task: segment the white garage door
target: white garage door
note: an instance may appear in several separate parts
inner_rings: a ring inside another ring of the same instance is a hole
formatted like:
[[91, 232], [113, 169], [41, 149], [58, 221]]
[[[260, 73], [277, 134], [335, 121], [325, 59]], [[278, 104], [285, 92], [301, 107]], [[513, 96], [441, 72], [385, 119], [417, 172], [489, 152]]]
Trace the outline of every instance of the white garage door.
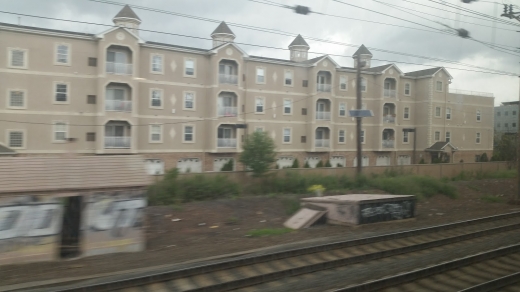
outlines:
[[[363, 156], [362, 159], [362, 166], [369, 166], [369, 158], [367, 156]], [[354, 158], [353, 162], [353, 166], [356, 167], [357, 167], [357, 158]]]
[[408, 155], [400, 155], [398, 158], [398, 165], [410, 165], [411, 163], [411, 157]]
[[[233, 160], [233, 158], [215, 158], [214, 160], [214, 164], [213, 171], [220, 172], [222, 168], [229, 160]], [[235, 168], [235, 163], [233, 163], [233, 171]]]
[[317, 164], [318, 164], [321, 159], [318, 157], [307, 157], [305, 160], [306, 163], [307, 161], [310, 167], [311, 168], [315, 168]]
[[376, 162], [376, 166], [389, 166], [390, 164], [390, 156], [380, 156], [382, 155], [378, 156]]
[[330, 160], [331, 166], [334, 167], [338, 167], [338, 164], [340, 165], [339, 167], [345, 167], [346, 165], [346, 158], [343, 156], [332, 156]]
[[190, 172], [191, 173], [198, 173], [202, 172], [202, 164], [199, 158], [186, 158], [178, 160], [177, 165], [178, 170], [179, 168], [179, 172], [184, 173]]
[[294, 157], [290, 157], [286, 156], [287, 157], [279, 157], [276, 162], [278, 166], [279, 169], [285, 168], [289, 168], [292, 167], [294, 161]]

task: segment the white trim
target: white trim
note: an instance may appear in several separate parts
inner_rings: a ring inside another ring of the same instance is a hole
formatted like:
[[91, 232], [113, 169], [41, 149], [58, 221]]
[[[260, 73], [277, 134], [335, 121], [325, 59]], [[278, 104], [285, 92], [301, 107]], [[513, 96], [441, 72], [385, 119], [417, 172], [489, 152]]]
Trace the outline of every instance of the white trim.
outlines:
[[244, 59], [245, 58], [249, 57], [249, 55], [237, 45], [235, 43], [229, 42], [225, 44], [224, 44], [212, 49], [207, 53], [210, 53], [217, 54], [219, 50], [220, 50], [228, 46], [232, 46], [236, 48], [238, 51], [242, 53]]
[[[345, 102], [339, 102], [338, 105], [338, 117], [343, 117], [341, 118], [347, 117], [347, 103]], [[344, 105], [344, 115], [341, 115], [341, 105]]]
[[[284, 70], [283, 81], [283, 85], [287, 87], [294, 87], [295, 80], [294, 75], [294, 70], [290, 69], [286, 69]], [[292, 73], [291, 74], [291, 84], [289, 85], [286, 84], [286, 78], [285, 74], [288, 72]]]
[[[184, 124], [183, 126], [183, 130], [182, 143], [194, 143], [196, 142], [196, 138], [195, 133], [196, 133], [195, 126], [194, 124]], [[190, 141], [186, 141], [185, 139], [186, 131], [185, 132], [187, 126], [192, 128], [192, 134], [191, 132], [192, 138], [192, 140]]]
[[[438, 92], [444, 92], [444, 82], [439, 80], [436, 80], [435, 85], [435, 91]], [[438, 90], [437, 84], [440, 82], [441, 84], [441, 90]]]
[[64, 73], [50, 72], [36, 71], [32, 71], [26, 70], [28, 71], [22, 71], [14, 69], [10, 69], [0, 68], [0, 73], [20, 74], [27, 75], [49, 76], [56, 77], [60, 77], [81, 78], [98, 78], [102, 76], [102, 75], [91, 75], [71, 74]]
[[[69, 123], [68, 121], [58, 120], [54, 120], [56, 121], [52, 121], [52, 135], [51, 139], [52, 143], [60, 143], [58, 144], [66, 143], [69, 136]], [[64, 124], [65, 126], [65, 140], [56, 140], [56, 128], [57, 124]]]
[[[160, 88], [150, 88], [149, 91], [149, 108], [152, 109], [164, 109], [164, 90]], [[156, 91], [160, 92], [160, 99], [159, 99], [161, 103], [160, 106], [154, 106], [152, 105], [153, 97], [153, 92]]]
[[[446, 131], [445, 134], [445, 141], [449, 143], [451, 143], [451, 131]], [[449, 142], [448, 139], [448, 133], [449, 135]]]
[[[338, 129], [338, 134], [337, 138], [338, 144], [346, 144], [347, 136], [346, 138], [347, 134], [347, 133], [346, 129]], [[340, 136], [341, 138], [340, 133], [342, 130], [344, 135], [343, 136], [344, 140], [342, 143], [340, 140]]]
[[[163, 143], [163, 124], [155, 123], [151, 124], [149, 124], [149, 133], [148, 138], [149, 136], [149, 140], [148, 142], [153, 144], [162, 143]], [[152, 128], [156, 126], [158, 126], [160, 130], [160, 140], [156, 141], [153, 141], [152, 138], [152, 134], [155, 134], [152, 132]]]
[[[26, 149], [27, 145], [27, 133], [26, 129], [6, 129], [6, 137], [5, 141], [7, 142], [7, 147], [8, 147], [12, 149]], [[20, 147], [15, 147], [11, 146], [10, 135], [11, 132], [21, 132], [22, 134], [22, 146]]]
[[95, 35], [95, 37], [100, 39], [104, 39], [104, 36], [109, 33], [118, 29], [122, 29], [124, 30], [132, 36], [137, 39], [139, 44], [145, 44], [146, 42], [137, 35], [127, 28], [122, 26], [115, 26], [105, 31]]
[[[409, 133], [411, 132], [403, 132], [401, 143], [406, 145], [409, 144], [410, 144], [410, 135]], [[406, 134], [407, 142], [404, 141], [404, 140]], [[395, 133], [397, 137], [397, 132], [395, 132]], [[396, 149], [399, 150], [401, 149]]]
[[[183, 68], [183, 77], [192, 78], [196, 78], [197, 76], [197, 59], [195, 58], [188, 57], [184, 57]], [[186, 74], [186, 62], [188, 61], [192, 61], [193, 63], [193, 75], [190, 75]]]
[[478, 123], [482, 122], [482, 114], [480, 109], [477, 109], [476, 112], [476, 122]]
[[[368, 90], [368, 79], [364, 77], [361, 77], [361, 92], [367, 92]], [[363, 80], [365, 80], [365, 90], [363, 90]]]
[[208, 55], [208, 51], [206, 50], [202, 51], [198, 50], [195, 48], [191, 49], [187, 48], [182, 48], [170, 46], [169, 44], [156, 44], [146, 43], [141, 45], [143, 47], [147, 48], [151, 48], [165, 50], [171, 51], [182, 52], [197, 54], [202, 55]]
[[[183, 110], [190, 111], [195, 111], [196, 109], [196, 92], [194, 91], [183, 91], [183, 102], [182, 106]], [[192, 108], [186, 108], [186, 95], [187, 93], [191, 93], [193, 97], [192, 104]]]
[[[476, 132], [475, 140], [475, 144], [481, 144], [482, 140], [482, 136], [481, 132]], [[478, 138], [478, 143], [477, 141]]]
[[[442, 107], [440, 106], [435, 106], [434, 111], [434, 117], [437, 118], [441, 118], [442, 116]], [[439, 113], [437, 116], [437, 109], [439, 109]]]
[[[54, 65], [61, 66], [71, 66], [71, 61], [72, 57], [71, 53], [72, 49], [71, 45], [69, 43], [57, 42], [56, 42], [54, 46]], [[66, 46], [67, 48], [67, 61], [66, 63], [58, 62], [58, 47], [61, 46]]]
[[[153, 74], [164, 75], [164, 55], [162, 54], [154, 53], [150, 53], [150, 73]], [[160, 57], [160, 71], [155, 71], [153, 70], [154, 64], [154, 57]]]
[[[266, 97], [256, 96], [254, 100], [253, 107], [254, 105], [254, 114], [265, 114], [266, 112]], [[261, 99], [263, 100], [262, 111], [263, 112], [257, 112], [257, 105], [256, 103], [257, 99]]]
[[[348, 75], [340, 75], [339, 78], [339, 91], [348, 91]], [[341, 80], [343, 78], [345, 78], [345, 89], [342, 89], [341, 86], [342, 85]]]
[[17, 27], [5, 26], [0, 24], [0, 30], [13, 31], [24, 33], [27, 33], [45, 35], [57, 36], [61, 37], [72, 38], [88, 40], [94, 40], [92, 35], [80, 33], [68, 32], [47, 31], [42, 29], [39, 29], [35, 27]]
[[[289, 98], [283, 98], [282, 111], [282, 115], [293, 115], [294, 109], [294, 104], [293, 99]], [[289, 103], [290, 113], [286, 113], [285, 110], [285, 101], [289, 101]], [[265, 110], [264, 111], [265, 113]]]
[[[256, 66], [255, 69], [255, 83], [258, 84], [266, 84], [267, 78], [267, 71], [265, 66]], [[258, 76], [258, 71], [259, 69], [263, 69], [263, 74], [264, 80], [263, 82], [259, 82], [258, 80], [259, 74]]]
[[[434, 131], [434, 136], [433, 140], [436, 142], [439, 142], [441, 138], [441, 132], [439, 131]], [[437, 139], [437, 133], [439, 134]]]
[[[28, 53], [29, 55], [29, 50], [27, 49], [11, 47], [8, 47], [7, 50], [7, 68], [16, 69], [28, 69], [29, 58]], [[12, 63], [12, 52], [15, 51], [23, 51], [24, 53], [23, 64], [24, 62], [23, 66], [13, 66]]]
[[[58, 105], [66, 104], [70, 104], [71, 94], [70, 82], [56, 81], [54, 81], [53, 84], [52, 99], [52, 103]], [[66, 101], [57, 101], [57, 86], [60, 85], [66, 85]]]
[[[445, 116], [446, 120], [451, 120], [452, 112], [451, 107], [446, 107], [445, 112]], [[448, 116], [448, 112], [449, 114], [449, 119]]]
[[[6, 108], [8, 109], [19, 110], [23, 110], [27, 109], [27, 99], [28, 101], [27, 94], [27, 90], [25, 89], [17, 89], [9, 88], [8, 90], [7, 88], [6, 99]], [[11, 92], [22, 92], [23, 94], [23, 106], [11, 106]]]
[[[283, 127], [282, 129], [282, 133], [281, 137], [282, 135], [282, 144], [292, 144], [293, 139], [292, 138], [292, 133], [293, 135], [292, 128], [293, 127]], [[285, 130], [288, 129], [290, 131], [289, 136], [289, 142], [285, 142]]]
[[[411, 83], [409, 82], [404, 82], [404, 89], [403, 94], [406, 96], [411, 96]], [[406, 85], [409, 85], [409, 92], [407, 95], [406, 90]]]
[[[411, 114], [411, 108], [409, 107], [404, 107], [403, 110], [403, 120], [410, 120]], [[408, 110], [408, 118], [405, 117], [406, 111], [407, 108]]]

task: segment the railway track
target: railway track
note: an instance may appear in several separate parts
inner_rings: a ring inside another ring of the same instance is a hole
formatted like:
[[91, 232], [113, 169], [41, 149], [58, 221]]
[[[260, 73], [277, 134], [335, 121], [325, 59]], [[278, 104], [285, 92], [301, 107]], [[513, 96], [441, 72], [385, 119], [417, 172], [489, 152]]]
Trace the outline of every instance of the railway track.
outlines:
[[267, 291], [264, 285], [289, 278], [296, 279], [324, 271], [347, 267], [351, 265], [368, 263], [387, 258], [415, 253], [477, 239], [511, 234], [517, 232], [520, 228], [520, 212], [487, 217], [401, 232], [393, 233], [365, 238], [331, 243], [302, 248], [257, 255], [244, 256], [208, 264], [203, 264], [183, 269], [168, 271], [146, 273], [141, 275], [105, 279], [76, 283], [60, 287], [35, 287], [35, 291], [123, 291], [127, 292], [140, 291], [227, 291], [237, 289], [244, 289], [254, 291]]

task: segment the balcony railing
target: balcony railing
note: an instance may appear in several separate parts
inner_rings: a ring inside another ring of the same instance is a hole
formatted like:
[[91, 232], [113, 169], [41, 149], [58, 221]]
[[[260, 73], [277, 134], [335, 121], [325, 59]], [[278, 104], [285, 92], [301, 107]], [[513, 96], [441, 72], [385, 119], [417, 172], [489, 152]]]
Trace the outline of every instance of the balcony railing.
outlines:
[[126, 75], [132, 75], [133, 69], [133, 64], [123, 63], [110, 62], [106, 62], [106, 72], [108, 73]]
[[385, 148], [394, 148], [394, 142], [396, 141], [392, 140], [383, 140], [382, 143], [382, 147]]
[[131, 137], [129, 136], [105, 136], [105, 148], [130, 148], [131, 142]]
[[236, 117], [237, 115], [237, 107], [218, 107], [218, 116], [221, 117]]
[[330, 143], [330, 140], [328, 139], [316, 139], [315, 142], [315, 147], [329, 147]]
[[236, 85], [238, 84], [238, 77], [237, 75], [225, 74], [219, 74], [219, 83], [227, 84], [231, 84]]
[[128, 100], [105, 100], [105, 110], [108, 111], [131, 112], [132, 112], [132, 101]]
[[318, 111], [316, 113], [316, 120], [330, 120], [331, 114], [330, 116], [330, 112]]
[[331, 84], [317, 84], [317, 91], [322, 92], [331, 92]]
[[383, 119], [384, 123], [393, 123], [391, 124], [395, 123], [395, 115], [387, 115], [383, 116]]
[[220, 148], [236, 148], [237, 142], [236, 138], [218, 138], [218, 142], [217, 146]]
[[396, 90], [394, 89], [384, 89], [384, 97], [391, 98], [395, 98], [396, 96]]

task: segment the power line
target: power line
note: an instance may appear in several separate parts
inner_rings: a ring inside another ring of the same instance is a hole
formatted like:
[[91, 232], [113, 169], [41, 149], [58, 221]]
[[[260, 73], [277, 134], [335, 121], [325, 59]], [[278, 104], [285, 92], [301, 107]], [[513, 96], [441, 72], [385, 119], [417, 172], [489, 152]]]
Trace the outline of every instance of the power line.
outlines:
[[[481, 67], [460, 62], [443, 59], [424, 56], [387, 50], [371, 47], [367, 47], [371, 50], [400, 55], [425, 59], [459, 65], [469, 67], [497, 72], [504, 72], [510, 74], [510, 72]], [[151, 11], [164, 14], [168, 14], [183, 17], [206, 21], [215, 23], [219, 23], [222, 21], [184, 14], [162, 10], [146, 7], [133, 5], [129, 5], [130, 7], [143, 10]], [[260, 31], [275, 34], [295, 37], [299, 34], [269, 29], [229, 22], [228, 24], [242, 28]], [[306, 39], [321, 42], [352, 47], [358, 48], [360, 45], [356, 45], [311, 37], [303, 35]], [[90, 1], [120, 6], [128, 5], [119, 2], [104, 0], [88, 0]]]

